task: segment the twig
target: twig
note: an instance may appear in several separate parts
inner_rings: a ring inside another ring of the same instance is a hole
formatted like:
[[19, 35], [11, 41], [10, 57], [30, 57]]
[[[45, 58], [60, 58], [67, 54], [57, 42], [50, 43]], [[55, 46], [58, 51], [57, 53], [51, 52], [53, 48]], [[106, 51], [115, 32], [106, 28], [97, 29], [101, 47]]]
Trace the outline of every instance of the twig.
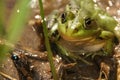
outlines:
[[8, 79], [13, 80], [18, 80], [2, 72], [0, 72], [0, 75]]

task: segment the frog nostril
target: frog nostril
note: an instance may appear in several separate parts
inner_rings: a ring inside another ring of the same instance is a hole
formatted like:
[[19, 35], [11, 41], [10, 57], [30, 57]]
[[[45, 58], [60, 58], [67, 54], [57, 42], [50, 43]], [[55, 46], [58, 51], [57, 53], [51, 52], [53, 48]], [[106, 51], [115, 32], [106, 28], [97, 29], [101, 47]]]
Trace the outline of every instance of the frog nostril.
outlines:
[[77, 28], [75, 28], [73, 32], [74, 33], [76, 33], [80, 30]]

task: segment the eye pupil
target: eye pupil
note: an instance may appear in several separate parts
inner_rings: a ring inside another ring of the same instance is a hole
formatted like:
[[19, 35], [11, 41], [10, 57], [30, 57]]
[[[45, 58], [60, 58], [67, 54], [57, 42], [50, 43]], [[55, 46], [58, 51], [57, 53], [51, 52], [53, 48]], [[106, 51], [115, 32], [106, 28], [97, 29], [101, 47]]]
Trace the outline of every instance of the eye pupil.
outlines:
[[92, 29], [93, 25], [92, 27], [93, 22], [92, 22], [91, 18], [87, 18], [85, 19], [84, 28], [87, 29]]
[[61, 22], [64, 23], [66, 22], [66, 13], [63, 13], [61, 16]]
[[90, 25], [91, 24], [91, 20], [92, 19], [89, 18], [85, 19], [85, 23], [86, 25]]

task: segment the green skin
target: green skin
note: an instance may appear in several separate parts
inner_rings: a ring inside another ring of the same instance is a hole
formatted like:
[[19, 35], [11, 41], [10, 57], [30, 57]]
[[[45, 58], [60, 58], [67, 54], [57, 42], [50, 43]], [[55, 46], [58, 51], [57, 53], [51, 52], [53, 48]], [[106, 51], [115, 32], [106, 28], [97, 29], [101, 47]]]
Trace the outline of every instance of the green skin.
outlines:
[[[57, 21], [51, 27], [50, 35], [50, 39], [52, 37], [53, 40], [52, 41], [57, 44], [58, 49], [61, 53], [74, 59], [79, 59], [83, 60], [79, 57], [77, 56], [82, 55], [90, 55], [94, 56], [96, 55], [100, 55], [104, 56], [109, 55], [113, 53], [113, 47], [115, 46], [115, 42], [113, 41], [118, 38], [116, 38], [118, 34], [116, 35], [115, 27], [117, 26], [118, 22], [112, 17], [104, 11], [97, 6], [98, 5], [94, 3], [93, 0], [71, 0], [71, 1], [70, 5], [67, 5], [65, 10], [63, 14], [60, 15], [62, 16], [56, 17], [53, 18], [55, 19], [57, 18]], [[57, 33], [56, 36], [51, 35], [56, 31], [58, 31], [58, 35]], [[60, 39], [57, 38], [60, 37]], [[55, 26], [56, 28], [54, 28]], [[57, 27], [56, 26], [57, 24]]]

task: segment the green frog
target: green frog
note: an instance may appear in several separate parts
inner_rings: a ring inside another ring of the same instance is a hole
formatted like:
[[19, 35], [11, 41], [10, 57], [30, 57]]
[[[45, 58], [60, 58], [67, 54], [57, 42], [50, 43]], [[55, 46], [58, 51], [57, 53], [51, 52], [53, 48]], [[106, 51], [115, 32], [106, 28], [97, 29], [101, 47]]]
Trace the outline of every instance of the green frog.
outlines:
[[[57, 50], [62, 54], [71, 58], [75, 60], [78, 59], [79, 59], [87, 63], [81, 56], [90, 56], [90, 54], [93, 58], [97, 55], [104, 56], [112, 55], [116, 44], [119, 40], [119, 30], [118, 30], [115, 28], [119, 26], [117, 21], [111, 16], [103, 10], [92, 0], [71, 0], [70, 3], [71, 4], [66, 5], [65, 11], [61, 14], [56, 13], [58, 14], [52, 16], [48, 25], [49, 31], [49, 37], [51, 41], [51, 42], [55, 43]], [[58, 16], [59, 15], [61, 16]]]

